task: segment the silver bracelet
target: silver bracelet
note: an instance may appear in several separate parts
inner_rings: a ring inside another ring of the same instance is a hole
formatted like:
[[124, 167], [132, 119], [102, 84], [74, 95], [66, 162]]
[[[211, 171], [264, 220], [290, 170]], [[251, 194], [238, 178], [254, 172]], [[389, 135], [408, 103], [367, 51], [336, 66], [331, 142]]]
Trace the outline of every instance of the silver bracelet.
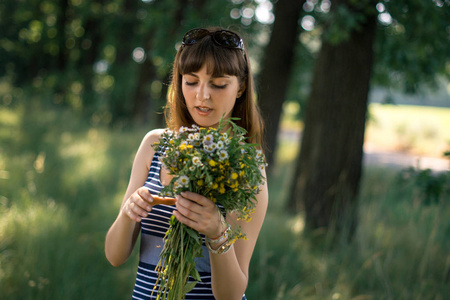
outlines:
[[209, 251], [210, 252], [214, 254], [224, 254], [228, 252], [231, 248], [233, 244], [231, 243], [227, 240], [216, 250], [212, 249], [208, 241], [205, 242], [206, 245]]

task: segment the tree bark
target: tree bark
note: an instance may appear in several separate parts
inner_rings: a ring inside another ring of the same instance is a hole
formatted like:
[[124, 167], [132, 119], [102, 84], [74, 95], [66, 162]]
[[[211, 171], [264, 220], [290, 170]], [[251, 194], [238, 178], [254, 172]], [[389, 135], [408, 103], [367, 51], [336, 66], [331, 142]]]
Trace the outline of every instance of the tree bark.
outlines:
[[[337, 44], [324, 40], [315, 67], [312, 88], [305, 114], [305, 124], [301, 148], [296, 167], [289, 205], [291, 209], [299, 210], [303, 203], [306, 215], [306, 229], [311, 230], [323, 227], [351, 235], [356, 227], [356, 201], [362, 169], [363, 146], [369, 87], [373, 62], [373, 49], [376, 21], [376, 13], [365, 13], [363, 21], [351, 31], [348, 39]], [[333, 0], [333, 10], [342, 4], [355, 13], [363, 13], [350, 5], [351, 0]], [[375, 3], [371, 1], [363, 9], [375, 10]]]
[[267, 150], [266, 157], [270, 167], [273, 160], [276, 145], [278, 128], [283, 104], [286, 94], [294, 58], [294, 51], [298, 38], [299, 31], [298, 21], [304, 0], [283, 0], [275, 3], [274, 7], [275, 19], [270, 40], [265, 50], [264, 58], [262, 62], [262, 69], [259, 76], [258, 85], [258, 100], [265, 123], [266, 134], [265, 135], [265, 145]]

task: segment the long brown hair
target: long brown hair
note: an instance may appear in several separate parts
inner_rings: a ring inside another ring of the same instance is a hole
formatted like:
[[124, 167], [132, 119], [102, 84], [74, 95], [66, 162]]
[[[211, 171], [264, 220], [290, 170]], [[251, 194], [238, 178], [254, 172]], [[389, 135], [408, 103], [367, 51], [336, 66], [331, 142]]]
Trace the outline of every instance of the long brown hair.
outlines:
[[[167, 126], [172, 130], [177, 130], [182, 126], [190, 127], [195, 123], [190, 114], [186, 106], [186, 102], [182, 93], [182, 75], [199, 71], [204, 64], [206, 64], [207, 70], [213, 76], [229, 75], [237, 77], [241, 88], [245, 86], [245, 90], [237, 100], [233, 109], [232, 117], [240, 118], [235, 123], [247, 130], [248, 142], [262, 144], [262, 140], [263, 124], [259, 109], [256, 103], [253, 78], [247, 53], [243, 50], [226, 48], [214, 43], [211, 36], [206, 36], [200, 40], [195, 44], [188, 46], [181, 46], [176, 55], [174, 62], [172, 74], [172, 80], [169, 89], [167, 104], [165, 108], [165, 115]], [[206, 28], [212, 32], [223, 28]]]

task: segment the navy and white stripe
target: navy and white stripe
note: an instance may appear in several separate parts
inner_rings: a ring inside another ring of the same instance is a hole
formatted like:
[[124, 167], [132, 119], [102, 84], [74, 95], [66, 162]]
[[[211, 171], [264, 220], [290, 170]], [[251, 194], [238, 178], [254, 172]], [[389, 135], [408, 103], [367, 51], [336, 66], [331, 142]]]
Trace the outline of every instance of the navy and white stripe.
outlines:
[[[158, 275], [155, 268], [158, 263], [160, 254], [163, 248], [163, 238], [169, 227], [169, 220], [176, 206], [160, 205], [153, 207], [147, 218], [142, 218], [141, 225], [141, 238], [140, 259], [132, 299], [145, 300], [156, 299], [157, 292], [156, 291], [151, 295]], [[204, 255], [196, 260], [196, 267], [200, 274], [202, 281], [197, 283], [193, 290], [186, 294], [185, 299], [194, 300], [215, 299], [212, 292], [211, 281], [211, 270], [208, 249], [203, 244], [202, 249]], [[160, 180], [160, 173], [161, 163], [159, 160], [159, 153], [155, 153], [150, 168], [148, 176], [144, 186], [148, 188], [151, 193], [157, 195], [163, 187]], [[244, 295], [243, 300], [246, 300]]]

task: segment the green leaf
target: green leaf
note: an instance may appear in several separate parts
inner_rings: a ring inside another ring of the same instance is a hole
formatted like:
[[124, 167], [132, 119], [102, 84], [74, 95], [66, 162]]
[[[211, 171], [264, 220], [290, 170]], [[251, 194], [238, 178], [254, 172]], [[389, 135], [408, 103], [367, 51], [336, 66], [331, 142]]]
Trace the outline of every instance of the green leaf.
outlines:
[[199, 242], [199, 238], [198, 233], [194, 230], [190, 228], [186, 228], [186, 231], [192, 239], [194, 239], [198, 244]]
[[197, 281], [192, 281], [194, 282], [190, 282], [186, 283], [186, 284], [183, 289], [183, 294], [185, 294], [189, 292], [194, 288], [197, 283]]
[[201, 281], [200, 275], [197, 269], [196, 268], [192, 268], [189, 275], [197, 281]]

